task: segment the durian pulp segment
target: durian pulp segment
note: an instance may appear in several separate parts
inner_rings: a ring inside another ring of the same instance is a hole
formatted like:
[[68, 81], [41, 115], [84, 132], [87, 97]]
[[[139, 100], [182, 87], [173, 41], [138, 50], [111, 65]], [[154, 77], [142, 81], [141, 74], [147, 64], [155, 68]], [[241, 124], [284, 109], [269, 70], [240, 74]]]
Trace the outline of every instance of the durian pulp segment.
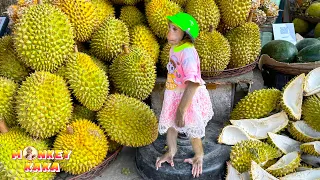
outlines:
[[305, 143], [301, 145], [303, 147], [301, 148], [305, 153], [314, 155], [319, 156], [320, 156], [320, 141], [315, 141], [313, 142]]
[[248, 134], [240, 128], [237, 126], [231, 125], [227, 125], [229, 126], [224, 127], [220, 135], [219, 134], [218, 142], [221, 143], [229, 145], [233, 145], [243, 140], [249, 140], [250, 138]]
[[267, 133], [269, 132], [273, 132], [275, 133], [286, 127], [289, 121], [288, 117], [284, 111], [281, 112], [265, 118], [257, 119], [252, 119], [234, 120], [230, 120], [230, 122], [234, 125], [238, 126], [245, 131], [253, 138], [260, 139], [264, 139], [268, 137]]
[[290, 138], [286, 136], [280, 135], [270, 132], [268, 132], [268, 134], [270, 138], [277, 148], [278, 148], [285, 154], [296, 151], [299, 152], [300, 152], [300, 147], [301, 143], [300, 142]]
[[307, 171], [298, 172], [290, 174], [280, 178], [280, 180], [316, 180], [314, 179], [320, 178], [320, 170], [305, 170]]
[[292, 172], [300, 165], [301, 157], [300, 159], [300, 154], [297, 152], [291, 152], [281, 157], [277, 162], [266, 169], [267, 171], [275, 176], [282, 176]]
[[307, 154], [303, 154], [301, 157], [302, 161], [309, 165], [314, 166], [312, 167], [319, 168], [320, 166], [320, 156], [315, 156]]
[[252, 180], [278, 180], [277, 178], [273, 176], [261, 167], [254, 161], [252, 161], [251, 164], [251, 174]]
[[310, 127], [303, 121], [296, 121], [298, 122], [293, 122], [293, 125], [295, 129], [304, 135], [307, 136], [312, 139], [316, 140], [320, 140], [320, 132], [315, 131], [315, 130]]
[[317, 93], [320, 92], [320, 78], [318, 78], [320, 75], [320, 67], [314, 69], [308, 73], [305, 79], [304, 88], [304, 94], [305, 96], [309, 96]]
[[303, 87], [305, 76], [305, 74], [303, 73], [297, 77], [286, 86], [283, 93], [283, 100], [286, 107], [290, 113], [296, 120], [300, 120], [302, 109], [301, 111], [303, 96]]
[[238, 171], [234, 168], [230, 162], [227, 162], [227, 171], [226, 180], [245, 180]]

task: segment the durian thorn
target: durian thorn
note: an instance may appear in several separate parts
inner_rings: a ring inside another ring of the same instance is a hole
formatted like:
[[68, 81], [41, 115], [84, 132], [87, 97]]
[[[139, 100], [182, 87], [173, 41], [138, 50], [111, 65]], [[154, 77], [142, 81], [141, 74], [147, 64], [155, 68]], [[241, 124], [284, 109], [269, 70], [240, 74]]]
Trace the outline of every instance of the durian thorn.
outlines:
[[76, 44], [74, 47], [74, 51], [77, 53], [78, 53], [78, 49]]
[[253, 11], [251, 10], [248, 17], [247, 22], [252, 22], [253, 15]]
[[73, 134], [73, 132], [74, 132], [72, 127], [69, 125], [67, 127], [67, 133], [69, 134]]
[[125, 54], [129, 54], [129, 49], [128, 45], [123, 45], [123, 50]]
[[38, 5], [42, 5], [43, 3], [43, 1], [42, 0], [38, 0]]
[[9, 131], [7, 126], [4, 120], [0, 120], [0, 132], [3, 133], [7, 133]]

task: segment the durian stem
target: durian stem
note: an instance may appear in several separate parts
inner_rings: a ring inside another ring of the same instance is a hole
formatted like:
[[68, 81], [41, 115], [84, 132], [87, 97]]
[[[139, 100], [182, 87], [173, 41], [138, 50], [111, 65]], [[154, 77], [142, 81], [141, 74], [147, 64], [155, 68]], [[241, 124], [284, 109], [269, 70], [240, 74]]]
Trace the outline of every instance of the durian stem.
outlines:
[[213, 30], [213, 26], [211, 25], [210, 25], [209, 30], [210, 34]]
[[247, 22], [252, 22], [253, 15], [253, 11], [251, 10], [248, 17]]
[[129, 49], [128, 45], [123, 45], [123, 49], [125, 54], [129, 54]]
[[76, 44], [74, 47], [74, 51], [77, 53], [78, 53], [78, 49]]
[[67, 127], [67, 133], [69, 134], [73, 134], [73, 132], [74, 132], [72, 127], [69, 125]]
[[38, 0], [38, 5], [42, 5], [43, 3], [43, 1], [42, 0]]
[[0, 132], [3, 133], [7, 133], [9, 131], [7, 126], [4, 120], [0, 120]]

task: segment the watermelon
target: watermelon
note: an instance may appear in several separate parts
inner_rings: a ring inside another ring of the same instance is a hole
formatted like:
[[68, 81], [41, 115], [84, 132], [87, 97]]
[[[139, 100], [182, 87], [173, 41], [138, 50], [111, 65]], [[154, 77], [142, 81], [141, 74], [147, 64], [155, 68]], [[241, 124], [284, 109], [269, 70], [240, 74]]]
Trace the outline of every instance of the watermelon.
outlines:
[[315, 45], [311, 45], [304, 48], [298, 53], [297, 57], [297, 61], [303, 63], [313, 62], [320, 61], [320, 44], [313, 44]]
[[282, 40], [273, 40], [264, 45], [261, 50], [261, 54], [266, 54], [277, 61], [282, 62], [288, 63], [292, 63], [295, 59], [297, 54], [298, 54], [298, 50], [294, 44], [288, 41]]
[[319, 40], [315, 38], [306, 38], [302, 40], [297, 43], [296, 46], [298, 50], [299, 51], [308, 46], [311, 45], [320, 43], [320, 40]]

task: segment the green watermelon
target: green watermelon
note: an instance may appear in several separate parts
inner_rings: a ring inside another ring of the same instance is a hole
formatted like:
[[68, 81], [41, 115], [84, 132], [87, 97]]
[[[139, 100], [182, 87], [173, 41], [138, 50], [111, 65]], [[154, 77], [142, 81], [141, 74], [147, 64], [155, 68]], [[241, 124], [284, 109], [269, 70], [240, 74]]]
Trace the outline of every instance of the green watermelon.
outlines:
[[313, 44], [315, 45], [311, 45], [304, 48], [298, 53], [297, 57], [297, 61], [303, 63], [313, 62], [320, 61], [320, 44]]
[[297, 54], [298, 54], [298, 50], [294, 44], [288, 41], [282, 40], [273, 40], [264, 45], [261, 50], [261, 54], [266, 54], [277, 61], [282, 62], [288, 63], [292, 63], [295, 59]]
[[298, 50], [299, 51], [306, 47], [310, 45], [312, 45], [320, 43], [320, 40], [319, 40], [315, 38], [306, 38], [302, 40], [297, 43], [296, 46]]

